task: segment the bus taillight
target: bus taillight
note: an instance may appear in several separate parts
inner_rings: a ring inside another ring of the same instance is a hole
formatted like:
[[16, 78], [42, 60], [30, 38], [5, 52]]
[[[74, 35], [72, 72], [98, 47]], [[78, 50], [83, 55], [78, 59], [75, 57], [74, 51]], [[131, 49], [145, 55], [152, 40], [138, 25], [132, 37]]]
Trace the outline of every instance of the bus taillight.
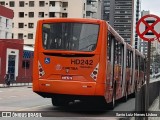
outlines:
[[98, 72], [99, 66], [99, 62], [96, 67], [94, 69], [90, 76], [96, 81], [97, 79]]
[[39, 78], [42, 77], [45, 73], [42, 67], [42, 66], [38, 60], [38, 62], [39, 74]]

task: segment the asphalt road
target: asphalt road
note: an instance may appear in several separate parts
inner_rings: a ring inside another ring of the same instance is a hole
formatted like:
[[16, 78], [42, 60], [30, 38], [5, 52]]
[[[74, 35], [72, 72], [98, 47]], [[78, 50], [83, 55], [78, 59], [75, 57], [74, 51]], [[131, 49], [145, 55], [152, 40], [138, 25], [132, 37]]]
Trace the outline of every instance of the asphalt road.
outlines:
[[[94, 119], [101, 120], [105, 119], [106, 120], [110, 120], [117, 119], [114, 117], [111, 118], [105, 117], [112, 113], [112, 111], [110, 110], [105, 110], [101, 111], [96, 109], [98, 108], [93, 106], [95, 105], [91, 105], [84, 103], [79, 102], [73, 103], [66, 107], [60, 107], [52, 106], [50, 98], [43, 98], [32, 91], [32, 88], [29, 88], [25, 86], [26, 87], [16, 87], [4, 88], [0, 88], [0, 111], [12, 111], [19, 112], [30, 111], [39, 112], [43, 111], [42, 114], [43, 115], [44, 114], [48, 116], [54, 116], [55, 119], [62, 120], [67, 119], [71, 120], [75, 118], [76, 116], [76, 119], [83, 119], [81, 118], [82, 116], [84, 120]], [[118, 103], [113, 111], [133, 111], [135, 106], [135, 100], [134, 98], [130, 98], [126, 103], [122, 102]], [[7, 120], [9, 120], [8, 117]], [[14, 119], [17, 120], [17, 118]], [[41, 118], [38, 119], [41, 120]], [[2, 119], [1, 117], [0, 120]], [[47, 118], [50, 119], [52, 118]]]

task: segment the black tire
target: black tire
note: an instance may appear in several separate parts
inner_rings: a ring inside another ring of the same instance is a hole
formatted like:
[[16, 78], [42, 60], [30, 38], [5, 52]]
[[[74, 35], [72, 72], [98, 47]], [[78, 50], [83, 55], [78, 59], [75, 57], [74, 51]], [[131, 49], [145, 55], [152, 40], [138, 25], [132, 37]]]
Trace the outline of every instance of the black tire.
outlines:
[[52, 99], [52, 105], [55, 106], [67, 106], [69, 102], [68, 101], [63, 99], [59, 97], [55, 97], [53, 98]]

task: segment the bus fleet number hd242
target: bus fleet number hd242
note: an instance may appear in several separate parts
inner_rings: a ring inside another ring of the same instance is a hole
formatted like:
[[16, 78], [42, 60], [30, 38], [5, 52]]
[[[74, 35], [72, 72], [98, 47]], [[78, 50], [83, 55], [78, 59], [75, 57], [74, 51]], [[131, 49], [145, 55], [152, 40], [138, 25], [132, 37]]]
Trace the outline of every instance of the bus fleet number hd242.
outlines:
[[71, 59], [71, 64], [80, 65], [93, 65], [93, 60], [88, 60], [80, 59], [82, 60], [78, 59]]

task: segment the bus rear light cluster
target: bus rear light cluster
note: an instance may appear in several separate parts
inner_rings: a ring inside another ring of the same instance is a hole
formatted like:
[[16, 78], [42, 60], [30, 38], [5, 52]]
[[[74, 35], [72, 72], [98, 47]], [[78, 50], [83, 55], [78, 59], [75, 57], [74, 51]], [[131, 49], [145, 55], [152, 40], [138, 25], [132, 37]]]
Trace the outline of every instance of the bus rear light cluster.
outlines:
[[99, 62], [96, 67], [94, 69], [90, 76], [96, 81], [97, 79], [98, 72], [99, 66]]
[[38, 60], [38, 62], [39, 74], [39, 78], [42, 77], [45, 73], [42, 67], [42, 66]]

